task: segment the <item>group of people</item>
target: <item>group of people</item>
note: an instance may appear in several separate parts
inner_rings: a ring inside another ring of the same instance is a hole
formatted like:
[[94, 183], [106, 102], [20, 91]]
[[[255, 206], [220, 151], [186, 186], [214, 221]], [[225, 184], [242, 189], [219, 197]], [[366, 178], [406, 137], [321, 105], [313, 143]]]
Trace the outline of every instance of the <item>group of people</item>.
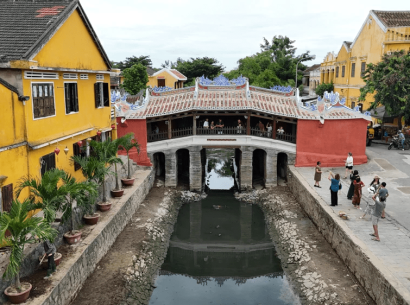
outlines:
[[[204, 121], [203, 126], [203, 128], [207, 129], [216, 130], [218, 134], [222, 134], [223, 132], [223, 128], [225, 127], [224, 122], [220, 118], [216, 124], [212, 120], [209, 124], [209, 120], [208, 118]], [[273, 130], [272, 124], [268, 122], [266, 126], [259, 120], [260, 121], [256, 124], [255, 129], [259, 130], [261, 132], [259, 136], [263, 136], [272, 137], [272, 128]], [[238, 119], [236, 129], [237, 127], [237, 133], [240, 134], [244, 133], [246, 128], [240, 119]], [[282, 126], [281, 125], [277, 131], [278, 136], [279, 135], [283, 135], [284, 134], [284, 130]]]
[[[386, 199], [389, 195], [385, 182], [380, 182], [380, 177], [376, 175], [373, 179], [368, 188], [369, 195], [372, 199], [367, 204], [364, 210], [364, 214], [359, 218], [362, 219], [366, 217], [366, 215], [370, 215], [371, 217], [374, 233], [370, 234], [375, 241], [381, 241], [378, 232], [378, 223], [381, 218], [385, 218]], [[350, 175], [349, 177], [351, 182], [347, 195], [347, 199], [351, 201], [355, 209], [360, 209], [361, 200], [363, 196], [363, 189], [365, 185], [361, 179], [358, 170], [353, 170], [353, 157], [350, 151], [345, 162], [346, 171], [344, 179], [347, 179], [348, 172]], [[341, 179], [339, 174], [335, 174], [330, 171], [328, 178], [331, 184], [330, 186], [331, 198], [331, 206], [338, 206], [338, 191], [342, 189]], [[320, 161], [318, 161], [315, 170], [314, 178], [315, 182], [314, 187], [321, 188], [320, 184], [322, 171]]]

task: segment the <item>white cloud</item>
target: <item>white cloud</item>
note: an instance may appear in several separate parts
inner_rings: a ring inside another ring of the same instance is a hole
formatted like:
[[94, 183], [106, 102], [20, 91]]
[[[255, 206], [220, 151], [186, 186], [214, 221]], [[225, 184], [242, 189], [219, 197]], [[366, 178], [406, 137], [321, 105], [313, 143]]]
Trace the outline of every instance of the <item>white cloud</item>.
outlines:
[[151, 0], [147, 1], [135, 0], [82, 0], [82, 4], [110, 59], [117, 61], [122, 60], [129, 56], [150, 55], [155, 67], [159, 67], [165, 60], [174, 60], [178, 57], [186, 58], [207, 56], [216, 58], [229, 70], [236, 67], [238, 59], [259, 52], [259, 45], [265, 36], [269, 40], [275, 35], [285, 35], [296, 41], [295, 45], [300, 53], [309, 50], [317, 56], [314, 63], [320, 63], [329, 51], [337, 52], [344, 41], [353, 41], [370, 10], [409, 10], [407, 1], [399, 0], [392, 2], [377, 0], [346, 0], [341, 3], [319, 0], [302, 1], [242, 0], [210, 0], [206, 1], [172, 0]]

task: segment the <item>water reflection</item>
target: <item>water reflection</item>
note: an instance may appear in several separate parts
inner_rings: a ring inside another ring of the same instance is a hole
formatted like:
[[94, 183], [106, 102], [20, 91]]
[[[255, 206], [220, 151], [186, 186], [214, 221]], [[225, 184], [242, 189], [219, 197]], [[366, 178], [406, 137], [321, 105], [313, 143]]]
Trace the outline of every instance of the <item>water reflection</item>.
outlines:
[[[216, 185], [218, 190], [213, 189], [209, 191], [208, 197], [200, 202], [187, 203], [181, 208], [170, 243], [167, 255], [156, 282], [156, 287], [149, 304], [286, 304], [298, 304], [298, 300], [294, 295], [284, 274], [280, 262], [265, 226], [263, 213], [259, 207], [239, 202], [234, 198], [232, 190], [220, 190], [221, 184], [228, 189], [232, 188], [234, 182], [231, 162], [228, 154], [224, 154], [219, 158], [213, 154], [212, 158], [208, 158], [206, 166], [210, 186]], [[225, 180], [226, 184], [220, 183], [221, 179], [231, 179], [229, 183]]]

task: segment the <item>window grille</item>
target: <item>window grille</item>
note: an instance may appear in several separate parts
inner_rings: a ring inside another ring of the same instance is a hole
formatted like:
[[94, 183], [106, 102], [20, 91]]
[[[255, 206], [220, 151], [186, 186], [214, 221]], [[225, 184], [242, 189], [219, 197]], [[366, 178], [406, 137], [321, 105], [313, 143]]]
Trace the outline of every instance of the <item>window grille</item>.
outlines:
[[104, 75], [102, 74], [97, 74], [96, 77], [97, 80], [104, 80]]
[[58, 73], [46, 72], [41, 72], [25, 71], [24, 74], [25, 79], [59, 79]]
[[78, 75], [74, 73], [64, 73], [63, 75], [63, 79], [78, 79]]
[[80, 77], [80, 79], [87, 80], [88, 78], [88, 74], [81, 74]]

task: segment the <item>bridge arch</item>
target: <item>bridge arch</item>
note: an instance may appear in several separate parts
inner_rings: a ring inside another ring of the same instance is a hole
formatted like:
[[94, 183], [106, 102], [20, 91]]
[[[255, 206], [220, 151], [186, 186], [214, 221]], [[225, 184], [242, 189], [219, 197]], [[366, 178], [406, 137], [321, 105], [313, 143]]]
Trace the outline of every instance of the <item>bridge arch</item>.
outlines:
[[254, 150], [253, 149], [252, 160], [252, 185], [253, 187], [258, 184], [265, 186], [266, 182], [266, 172], [267, 154], [265, 150], [258, 148]]
[[176, 171], [177, 185], [188, 184], [189, 184], [190, 180], [190, 153], [189, 149], [183, 148], [182, 149], [178, 149], [176, 152]]
[[158, 152], [153, 154], [153, 163], [155, 170], [155, 176], [161, 180], [163, 180], [165, 181], [166, 170], [165, 161], [165, 154], [162, 152]]
[[287, 182], [287, 170], [288, 162], [288, 157], [287, 153], [281, 152], [279, 152], [277, 156], [277, 168], [278, 186], [281, 180]]

